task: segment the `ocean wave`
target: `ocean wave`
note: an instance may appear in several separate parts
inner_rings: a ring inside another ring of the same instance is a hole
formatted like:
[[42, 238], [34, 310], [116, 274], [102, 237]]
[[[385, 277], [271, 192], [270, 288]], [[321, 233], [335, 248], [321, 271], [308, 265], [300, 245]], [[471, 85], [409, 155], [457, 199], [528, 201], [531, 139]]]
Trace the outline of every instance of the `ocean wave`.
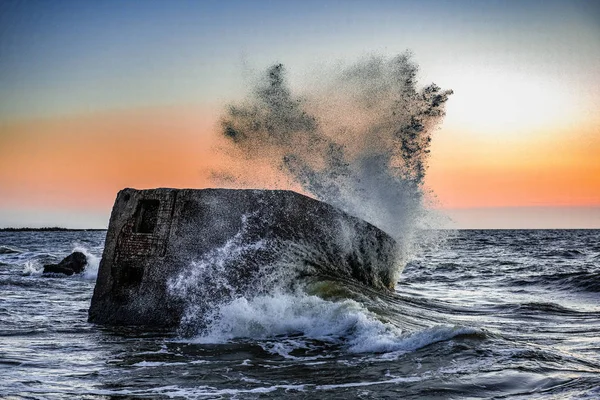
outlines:
[[23, 265], [22, 275], [25, 276], [37, 275], [41, 275], [43, 271], [43, 267], [39, 262], [32, 260], [27, 260]]
[[594, 270], [590, 271], [584, 270], [582, 271], [569, 272], [550, 274], [546, 274], [531, 276], [519, 279], [510, 280], [510, 285], [518, 286], [541, 285], [567, 291], [600, 292], [600, 271]]
[[543, 256], [550, 257], [566, 258], [568, 259], [580, 257], [585, 255], [582, 251], [575, 249], [555, 249], [550, 251], [549, 251], [542, 254]]
[[51, 286], [41, 280], [32, 278], [30, 278], [26, 275], [25, 277], [5, 276], [0, 277], [0, 288], [4, 287], [25, 288], [43, 288]]
[[600, 271], [591, 273], [587, 272], [581, 272], [573, 273], [559, 274], [559, 276], [552, 276], [550, 279], [558, 281], [561, 285], [578, 290], [584, 291], [595, 292], [600, 292]]
[[0, 255], [3, 254], [19, 254], [25, 251], [14, 247], [4, 245], [0, 245]]
[[[56, 256], [45, 253], [38, 254], [33, 258], [25, 261], [22, 265], [21, 276], [42, 276], [44, 268], [42, 264], [50, 263], [57, 258]], [[87, 257], [87, 266], [81, 275], [74, 275], [75, 277], [79, 277], [88, 280], [96, 280], [99, 266], [100, 258], [93, 254], [89, 248], [80, 244], [74, 244], [73, 247], [72, 252], [81, 252]], [[63, 278], [67, 277], [67, 275], [59, 273], [47, 273], [43, 275], [47, 277]]]
[[293, 340], [279, 341], [277, 346], [267, 346], [266, 350], [288, 358], [294, 350], [308, 347], [311, 340], [337, 346], [352, 353], [389, 353], [402, 354], [414, 351], [434, 343], [447, 340], [460, 335], [479, 333], [476, 329], [459, 326], [436, 326], [413, 332], [405, 332], [399, 327], [383, 321], [376, 315], [354, 300], [331, 301], [297, 291], [292, 294], [280, 292], [251, 298], [240, 297], [217, 307], [206, 316], [207, 324], [191, 341], [199, 344], [224, 343], [237, 339], [267, 340], [272, 338], [293, 337]]
[[547, 314], [562, 315], [577, 314], [582, 312], [555, 303], [547, 302], [530, 302], [526, 303], [510, 303], [496, 306], [494, 309], [500, 312], [517, 313], [529, 315], [534, 314]]
[[100, 260], [101, 258], [92, 253], [90, 249], [86, 246], [80, 243], [75, 243], [72, 252], [81, 252], [86, 256], [87, 260], [87, 265], [81, 276], [85, 279], [90, 280], [95, 280], [97, 277], [99, 266]]

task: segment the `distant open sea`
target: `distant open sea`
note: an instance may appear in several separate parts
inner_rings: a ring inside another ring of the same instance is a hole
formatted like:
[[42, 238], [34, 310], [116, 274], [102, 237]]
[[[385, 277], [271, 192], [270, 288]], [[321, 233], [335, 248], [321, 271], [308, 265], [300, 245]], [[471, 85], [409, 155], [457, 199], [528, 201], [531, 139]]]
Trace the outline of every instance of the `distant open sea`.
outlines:
[[[394, 293], [383, 294], [360, 288], [329, 287], [318, 295], [298, 292], [237, 298], [220, 306], [208, 329], [191, 338], [183, 338], [176, 332], [104, 327], [86, 322], [105, 235], [105, 231], [27, 232], [0, 232], [0, 397], [32, 399], [127, 399], [132, 398], [209, 399], [232, 398], [350, 399], [355, 398], [399, 399], [494, 398], [529, 399], [600, 399], [600, 230], [466, 230], [451, 232], [446, 242], [428, 246], [404, 269]], [[90, 264], [83, 276], [41, 276], [43, 263], [57, 262], [76, 249], [87, 253]]]

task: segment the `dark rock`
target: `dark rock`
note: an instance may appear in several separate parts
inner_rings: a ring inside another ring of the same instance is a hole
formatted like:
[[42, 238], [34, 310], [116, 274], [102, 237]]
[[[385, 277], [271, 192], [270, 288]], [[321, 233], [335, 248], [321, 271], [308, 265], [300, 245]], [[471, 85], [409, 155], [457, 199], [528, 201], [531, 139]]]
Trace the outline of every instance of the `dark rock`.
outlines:
[[60, 273], [64, 274], [69, 275], [77, 274], [83, 272], [87, 264], [87, 257], [83, 253], [75, 251], [71, 254], [65, 258], [58, 264], [52, 264], [44, 265], [44, 269], [43, 273]]
[[[180, 276], [187, 276], [190, 265], [215, 253], [224, 254], [222, 277], [237, 290], [244, 291], [255, 276], [262, 274], [262, 266], [276, 266], [286, 276], [348, 280], [380, 290], [392, 290], [398, 272], [396, 261], [398, 247], [395, 241], [383, 231], [330, 205], [291, 191], [278, 190], [182, 189], [161, 189], [144, 190], [125, 189], [119, 192], [112, 211], [89, 314], [89, 322], [119, 325], [174, 326], [179, 323], [185, 309], [185, 299], [173, 295], [168, 282]], [[233, 243], [237, 246], [238, 253], [230, 249]]]

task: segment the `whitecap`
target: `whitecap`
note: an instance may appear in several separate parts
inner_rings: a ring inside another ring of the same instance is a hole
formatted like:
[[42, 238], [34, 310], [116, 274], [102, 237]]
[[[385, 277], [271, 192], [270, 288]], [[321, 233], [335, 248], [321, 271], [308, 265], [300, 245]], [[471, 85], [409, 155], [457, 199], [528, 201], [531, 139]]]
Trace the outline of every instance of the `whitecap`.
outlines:
[[[308, 341], [315, 340], [336, 345], [353, 353], [388, 353], [391, 357], [417, 350], [433, 343], [448, 340], [459, 335], [478, 333], [474, 328], [440, 325], [413, 332], [405, 332], [399, 327], [388, 322], [381, 321], [375, 313], [371, 312], [358, 302], [348, 299], [341, 301], [330, 301], [298, 291], [292, 294], [278, 292], [268, 295], [262, 295], [251, 298], [240, 297], [216, 307], [207, 317], [208, 324], [192, 341], [196, 343], [224, 343], [237, 339], [268, 340], [262, 347], [268, 352], [287, 358], [295, 358], [290, 354], [296, 349], [309, 347]], [[278, 341], [269, 341], [275, 337]]]
[[87, 259], [87, 265], [81, 276], [87, 280], [95, 280], [97, 277], [100, 260], [101, 258], [93, 254], [89, 248], [76, 242], [73, 246], [72, 252], [80, 252], [84, 254]]

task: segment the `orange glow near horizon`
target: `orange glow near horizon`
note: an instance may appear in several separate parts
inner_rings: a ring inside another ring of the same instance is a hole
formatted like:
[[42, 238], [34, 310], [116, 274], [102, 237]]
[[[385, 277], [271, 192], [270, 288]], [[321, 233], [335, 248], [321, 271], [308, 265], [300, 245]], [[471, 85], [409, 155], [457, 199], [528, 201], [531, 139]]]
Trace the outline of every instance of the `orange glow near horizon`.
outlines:
[[[0, 126], [0, 207], [38, 207], [72, 209], [109, 209], [118, 190], [127, 187], [145, 188], [156, 187], [187, 187], [198, 188], [214, 186], [210, 178], [211, 172], [217, 170], [233, 170], [258, 187], [272, 181], [267, 168], [232, 166], [231, 161], [216, 152], [219, 109], [181, 107], [177, 108], [152, 108], [79, 116], [5, 123]], [[546, 132], [521, 138], [498, 139], [445, 129], [435, 133], [427, 185], [436, 194], [436, 208], [467, 208], [533, 206], [600, 206], [600, 162], [596, 159], [600, 151], [600, 140], [593, 128], [581, 129], [578, 134], [565, 141], [564, 132]]]
[[103, 208], [110, 207], [118, 190], [128, 186], [140, 188], [167, 186], [180, 187], [197, 187], [206, 184], [206, 171], [215, 160], [210, 151], [213, 145], [212, 137], [206, 133], [213, 131], [215, 121], [209, 113], [190, 109], [149, 109], [124, 112], [107, 113], [80, 117], [48, 119], [5, 124], [0, 135], [1, 146], [0, 171], [0, 205], [18, 206], [23, 205], [52, 207]]
[[590, 126], [566, 131], [560, 129], [536, 132], [511, 138], [479, 135], [447, 130], [437, 132], [434, 142], [427, 184], [437, 196], [437, 208], [519, 207], [546, 206], [600, 206], [600, 139], [596, 128]]

